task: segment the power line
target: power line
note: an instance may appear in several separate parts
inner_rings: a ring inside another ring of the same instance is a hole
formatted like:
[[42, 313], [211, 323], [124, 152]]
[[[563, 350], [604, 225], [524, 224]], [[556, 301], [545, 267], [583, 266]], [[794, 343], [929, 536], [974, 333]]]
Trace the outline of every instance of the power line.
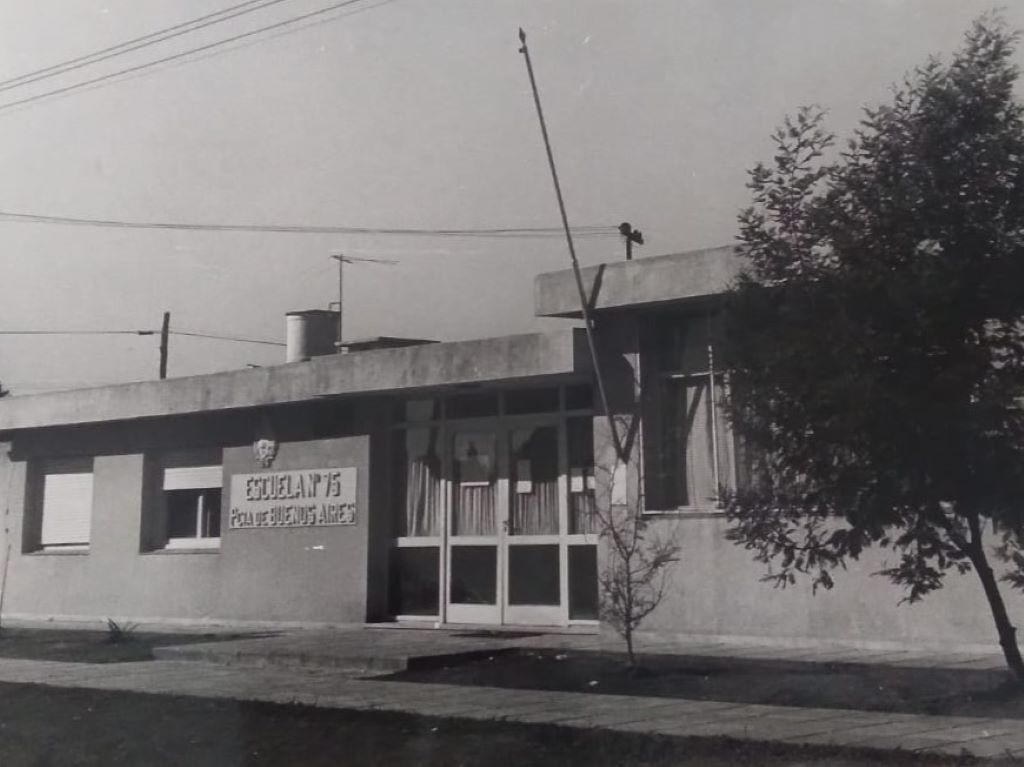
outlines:
[[150, 335], [154, 335], [159, 331], [149, 330], [0, 330], [0, 335], [138, 335], [143, 336]]
[[67, 93], [103, 82], [120, 76], [137, 72], [162, 64], [181, 59], [187, 56], [213, 49], [272, 30], [281, 28], [358, 3], [364, 0], [344, 0], [326, 7], [309, 12], [249, 31], [148, 62], [123, 69], [84, 81], [0, 105], [0, 112], [50, 97]]
[[[132, 335], [143, 336], [158, 335], [161, 331], [142, 329], [138, 330], [0, 330], [0, 335], [11, 336], [17, 335], [22, 336], [75, 336], [90, 335], [94, 336], [109, 335]], [[176, 335], [235, 342], [281, 346], [285, 346], [285, 343], [260, 339], [255, 339], [217, 334], [200, 331], [169, 330], [169, 335]]]
[[[469, 228], [465, 229], [449, 228], [404, 228], [333, 226], [314, 226], [271, 224], [264, 225], [250, 224], [208, 224], [172, 222], [137, 221], [85, 218], [25, 213], [0, 210], [0, 221], [109, 228], [227, 232], [241, 232], [305, 234], [384, 235], [438, 237], [534, 238], [560, 237], [565, 235], [560, 228], [530, 227]], [[574, 228], [574, 233], [583, 237], [603, 237], [619, 234], [616, 226], [583, 226]]]
[[29, 72], [0, 82], [0, 92], [53, 77], [85, 67], [156, 44], [278, 4], [286, 0], [249, 0], [242, 3], [143, 35], [103, 49]]
[[170, 330], [168, 334], [226, 341], [277, 346], [286, 346], [284, 342], [279, 342], [259, 339], [255, 339], [207, 333]]

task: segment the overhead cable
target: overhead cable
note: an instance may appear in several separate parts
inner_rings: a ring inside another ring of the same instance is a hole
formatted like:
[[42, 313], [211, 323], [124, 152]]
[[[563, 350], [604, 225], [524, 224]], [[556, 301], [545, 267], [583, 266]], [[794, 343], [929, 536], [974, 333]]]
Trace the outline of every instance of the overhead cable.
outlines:
[[0, 82], [0, 92], [54, 77], [156, 44], [278, 4], [286, 0], [248, 0], [248, 1], [128, 40], [121, 43], [23, 74]]
[[277, 346], [287, 346], [283, 342], [255, 339], [198, 332], [169, 330], [169, 334], [174, 335], [194, 337], [217, 340]]
[[[9, 336], [17, 335], [28, 336], [44, 335], [51, 336], [110, 335], [135, 335], [142, 336], [159, 335], [161, 330], [129, 330], [0, 330], [0, 335]], [[167, 331], [171, 335], [175, 335], [225, 341], [280, 346], [286, 346], [283, 342], [224, 335], [199, 331], [172, 330]]]
[[94, 78], [6, 103], [0, 105], [0, 111], [4, 111], [50, 97], [68, 93], [125, 75], [136, 73], [163, 64], [184, 58], [188, 56], [218, 48], [262, 33], [289, 26], [363, 1], [365, 0], [344, 0], [328, 6], [226, 38], [134, 66], [122, 69]]
[[[0, 222], [13, 222], [126, 229], [135, 229], [302, 234], [382, 235], [437, 237], [532, 238], [564, 237], [562, 229], [546, 227], [449, 228], [416, 228], [288, 225], [278, 224], [245, 224], [235, 223], [213, 224], [86, 218], [26, 213], [0, 210]], [[573, 232], [582, 237], [600, 237], [618, 235], [618, 229], [613, 226], [582, 226], [574, 228]]]
[[140, 336], [157, 334], [160, 331], [148, 330], [0, 330], [0, 335], [140, 335]]

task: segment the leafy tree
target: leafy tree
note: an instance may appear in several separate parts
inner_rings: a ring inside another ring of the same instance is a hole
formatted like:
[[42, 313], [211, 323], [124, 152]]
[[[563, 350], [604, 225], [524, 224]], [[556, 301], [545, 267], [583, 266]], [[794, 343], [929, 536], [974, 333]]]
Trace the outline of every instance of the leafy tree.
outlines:
[[1008, 561], [1007, 583], [1024, 589], [1024, 271], [1024, 110], [1012, 93], [1019, 74], [1011, 59], [1018, 39], [996, 16], [977, 19], [948, 64], [932, 58], [894, 87], [890, 104], [865, 110], [861, 125], [843, 151], [836, 151], [818, 108], [803, 109], [774, 134], [775, 161], [750, 171], [753, 205], [740, 215], [741, 237], [751, 264], [727, 295], [728, 361], [735, 383], [728, 410], [749, 450], [752, 480], [726, 499], [731, 536], [769, 566], [767, 578], [782, 586], [807, 573], [816, 587], [832, 587], [832, 572], [871, 546], [892, 550], [897, 556], [881, 573], [903, 588], [910, 603], [939, 588], [949, 570], [978, 574], [1007, 663], [1018, 680], [1024, 680], [1024, 665], [991, 558], [999, 553]]

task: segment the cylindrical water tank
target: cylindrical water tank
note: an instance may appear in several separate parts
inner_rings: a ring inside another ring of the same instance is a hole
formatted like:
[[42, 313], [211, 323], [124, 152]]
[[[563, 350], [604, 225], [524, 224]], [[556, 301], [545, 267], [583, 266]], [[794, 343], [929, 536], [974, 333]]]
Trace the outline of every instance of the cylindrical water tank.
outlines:
[[338, 311], [316, 309], [286, 313], [286, 363], [307, 360], [313, 357], [336, 353]]

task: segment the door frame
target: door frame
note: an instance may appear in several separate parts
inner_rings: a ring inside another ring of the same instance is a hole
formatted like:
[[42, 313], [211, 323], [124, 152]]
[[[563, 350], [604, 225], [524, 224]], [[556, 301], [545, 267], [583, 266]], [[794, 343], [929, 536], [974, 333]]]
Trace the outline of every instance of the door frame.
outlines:
[[[544, 414], [527, 417], [510, 416], [505, 420], [503, 438], [506, 455], [505, 470], [509, 480], [511, 476], [511, 435], [515, 430], [552, 426], [556, 433], [557, 476], [558, 530], [555, 534], [531, 535], [515, 535], [505, 524], [502, 551], [504, 563], [503, 581], [505, 586], [503, 595], [504, 623], [511, 625], [553, 626], [566, 624], [568, 620], [568, 557], [567, 538], [569, 526], [568, 511], [568, 457], [565, 419], [558, 414]], [[514, 546], [553, 545], [558, 546], [559, 592], [559, 601], [557, 605], [512, 605], [509, 598], [510, 574], [509, 550]], [[510, 482], [506, 492], [506, 513], [510, 515], [513, 489]]]
[[[508, 480], [501, 420], [497, 415], [474, 419], [462, 419], [455, 423], [448, 423], [444, 435], [444, 450], [443, 459], [445, 486], [442, 522], [443, 568], [441, 611], [446, 623], [456, 623], [501, 625], [503, 621], [504, 601], [503, 578], [504, 574], [502, 536], [504, 522], [507, 518], [507, 492]], [[456, 536], [452, 534], [456, 492], [454, 442], [458, 433], [493, 433], [495, 448], [494, 453], [496, 476], [494, 485], [495, 499], [495, 533], [491, 536]], [[494, 605], [453, 603], [451, 597], [452, 550], [461, 546], [493, 546], [495, 550], [496, 584]]]
[[[442, 544], [443, 548], [442, 613], [446, 623], [509, 625], [565, 625], [568, 620], [568, 467], [568, 461], [564, 420], [558, 412], [517, 416], [493, 416], [449, 422], [446, 429], [444, 462], [446, 482], [444, 501]], [[558, 473], [557, 485], [559, 533], [544, 535], [512, 535], [509, 529], [512, 493], [510, 443], [512, 431], [542, 426], [550, 426], [556, 429]], [[493, 433], [495, 440], [496, 475], [495, 488], [495, 536], [452, 536], [456, 487], [454, 468], [454, 440], [457, 433]], [[558, 545], [559, 601], [558, 605], [510, 605], [509, 600], [509, 550], [511, 546]], [[496, 546], [496, 605], [476, 605], [452, 603], [451, 595], [452, 549], [461, 546]]]

